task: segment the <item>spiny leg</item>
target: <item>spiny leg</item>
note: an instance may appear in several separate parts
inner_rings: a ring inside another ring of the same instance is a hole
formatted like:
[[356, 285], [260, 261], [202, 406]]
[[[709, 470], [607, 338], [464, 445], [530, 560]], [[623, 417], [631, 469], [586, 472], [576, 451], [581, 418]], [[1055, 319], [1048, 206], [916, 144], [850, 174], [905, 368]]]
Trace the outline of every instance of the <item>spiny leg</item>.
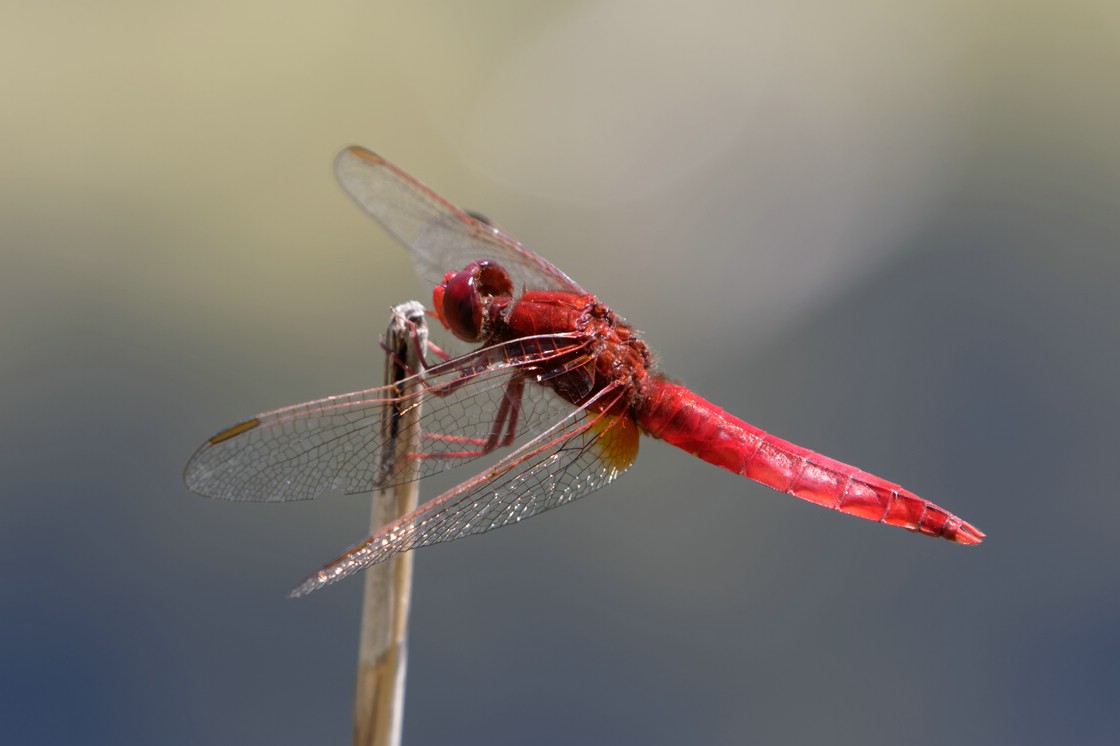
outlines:
[[472, 458], [488, 454], [497, 448], [509, 446], [516, 439], [518, 420], [520, 415], [525, 385], [525, 377], [519, 375], [513, 377], [506, 386], [499, 409], [492, 423], [490, 432], [486, 438], [475, 438], [439, 433], [423, 433], [422, 437], [440, 441], [479, 446], [476, 450], [436, 453], [411, 453], [410, 458], [422, 459], [431, 458]]

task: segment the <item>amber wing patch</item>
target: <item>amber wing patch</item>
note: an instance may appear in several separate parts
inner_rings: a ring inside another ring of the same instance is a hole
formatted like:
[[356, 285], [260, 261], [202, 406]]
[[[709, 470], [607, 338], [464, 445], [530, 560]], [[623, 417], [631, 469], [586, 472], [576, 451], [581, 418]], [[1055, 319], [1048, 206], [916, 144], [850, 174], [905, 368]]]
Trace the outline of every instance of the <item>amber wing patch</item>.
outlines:
[[637, 458], [639, 439], [639, 430], [631, 417], [603, 414], [596, 418], [592, 426], [595, 437], [596, 448], [602, 460], [616, 474], [626, 470]]

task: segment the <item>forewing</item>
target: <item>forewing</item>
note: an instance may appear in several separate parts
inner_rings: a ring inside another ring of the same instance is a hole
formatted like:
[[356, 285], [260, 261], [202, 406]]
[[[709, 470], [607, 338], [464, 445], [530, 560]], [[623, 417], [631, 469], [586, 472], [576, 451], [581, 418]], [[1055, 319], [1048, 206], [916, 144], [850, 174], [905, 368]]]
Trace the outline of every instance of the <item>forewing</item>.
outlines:
[[335, 582], [401, 552], [499, 528], [573, 501], [606, 485], [625, 470], [637, 456], [639, 432], [631, 418], [593, 411], [599, 407], [609, 410], [625, 392], [623, 386], [605, 388], [584, 405], [484, 472], [423, 504], [417, 510], [389, 524], [330, 563], [295, 588], [291, 595], [301, 596]]
[[421, 278], [432, 286], [439, 284], [448, 271], [458, 271], [474, 260], [493, 259], [509, 271], [518, 290], [563, 290], [584, 294], [583, 290], [563, 272], [498, 228], [467, 214], [400, 169], [368, 150], [355, 146], [341, 152], [335, 161], [335, 172], [340, 185], [362, 208], [411, 251]]
[[[190, 490], [209, 497], [253, 501], [282, 501], [311, 499], [332, 488], [358, 494], [402, 482], [407, 472], [391, 461], [394, 449], [387, 446], [381, 420], [391, 404], [422, 405], [418, 426], [421, 432], [416, 479], [471, 461], [485, 451], [484, 445], [499, 427], [498, 417], [513, 377], [529, 377], [516, 404], [516, 434], [537, 434], [575, 409], [546, 386], [536, 384], [584, 357], [582, 343], [565, 336], [538, 336], [487, 347], [433, 367], [405, 382], [421, 384], [402, 398], [393, 387], [376, 388], [318, 400], [261, 414], [214, 435], [198, 449], [186, 466], [184, 480]], [[400, 431], [394, 437], [408, 437], [409, 433]]]

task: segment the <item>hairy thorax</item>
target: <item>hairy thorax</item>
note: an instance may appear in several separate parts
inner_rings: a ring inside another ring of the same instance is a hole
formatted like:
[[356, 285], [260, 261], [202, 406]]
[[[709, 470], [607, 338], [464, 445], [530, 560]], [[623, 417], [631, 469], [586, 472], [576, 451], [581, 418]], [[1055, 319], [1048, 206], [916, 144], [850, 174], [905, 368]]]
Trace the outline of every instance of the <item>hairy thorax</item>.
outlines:
[[625, 387], [625, 393], [616, 403], [615, 408], [630, 408], [635, 407], [652, 363], [651, 353], [634, 329], [608, 307], [589, 294], [578, 294], [555, 291], [527, 291], [515, 302], [503, 319], [505, 329], [496, 330], [499, 338], [517, 338], [538, 335], [574, 333], [579, 349], [550, 364], [543, 382], [573, 404], [580, 405], [608, 386]]

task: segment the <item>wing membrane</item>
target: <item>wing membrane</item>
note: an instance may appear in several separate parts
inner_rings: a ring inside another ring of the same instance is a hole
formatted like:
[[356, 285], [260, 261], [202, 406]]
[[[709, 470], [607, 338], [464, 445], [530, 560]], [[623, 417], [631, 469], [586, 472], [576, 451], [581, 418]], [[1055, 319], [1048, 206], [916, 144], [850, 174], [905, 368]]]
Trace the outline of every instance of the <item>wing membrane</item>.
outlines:
[[[332, 488], [356, 494], [402, 481], [402, 470], [384, 462], [386, 436], [382, 434], [381, 419], [388, 404], [416, 402], [423, 396], [422, 413], [418, 423], [421, 433], [417, 479], [467, 462], [485, 452], [484, 444], [502, 424], [496, 420], [511, 380], [519, 376], [542, 380], [586, 354], [581, 342], [563, 334], [525, 338], [484, 348], [433, 367], [413, 377], [419, 392], [400, 397], [393, 387], [375, 388], [273, 410], [229, 428], [202, 444], [188, 463], [183, 477], [189, 489], [203, 495], [231, 500], [276, 501], [311, 499]], [[516, 434], [537, 433], [575, 408], [544, 385], [526, 385], [517, 406]]]
[[423, 504], [415, 511], [379, 529], [375, 534], [348, 550], [295, 588], [290, 595], [301, 596], [333, 583], [404, 551], [484, 532], [516, 522], [567, 503], [603, 487], [628, 468], [637, 456], [638, 432], [631, 418], [611, 416], [595, 409], [610, 410], [624, 394], [621, 386], [606, 388], [532, 440], [482, 473]]
[[354, 146], [341, 152], [335, 161], [335, 172], [340, 185], [362, 208], [411, 251], [420, 277], [434, 286], [441, 281], [446, 272], [460, 270], [473, 260], [493, 259], [509, 271], [519, 290], [565, 290], [581, 294], [585, 292], [563, 272], [498, 228], [467, 214], [400, 169], [368, 150]]

